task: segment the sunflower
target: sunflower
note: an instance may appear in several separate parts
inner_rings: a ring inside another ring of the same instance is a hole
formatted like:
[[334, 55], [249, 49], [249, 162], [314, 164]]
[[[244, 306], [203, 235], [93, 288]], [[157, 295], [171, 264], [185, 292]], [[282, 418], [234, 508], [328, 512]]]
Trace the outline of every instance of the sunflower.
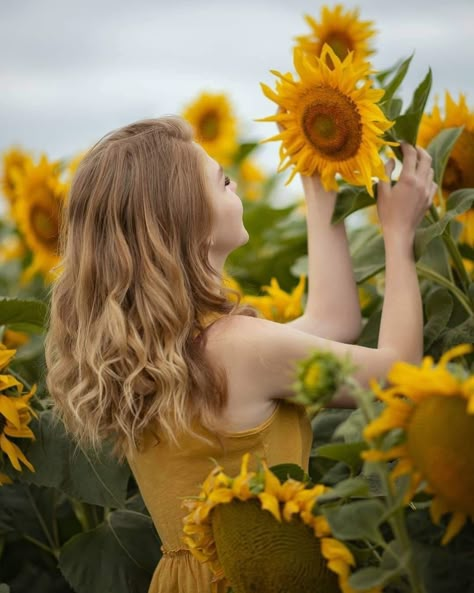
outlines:
[[[387, 180], [379, 149], [390, 142], [383, 141], [381, 135], [392, 126], [376, 103], [382, 98], [384, 90], [372, 88], [372, 81], [366, 78], [370, 71], [367, 65], [355, 66], [351, 53], [342, 62], [326, 43], [319, 58], [310, 59], [300, 48], [294, 48], [294, 64], [300, 80], [294, 80], [291, 72], [284, 75], [276, 71], [272, 71], [278, 78], [275, 91], [262, 83], [263, 93], [280, 107], [277, 114], [258, 120], [278, 122], [283, 128], [280, 133], [264, 141], [282, 140], [279, 172], [294, 166], [287, 183], [299, 172], [304, 175], [311, 175], [318, 171], [325, 188], [329, 190], [339, 188], [334, 176], [339, 173], [351, 184], [365, 186], [372, 196], [372, 176]], [[332, 59], [334, 69], [327, 66], [327, 57]]]
[[[438, 104], [436, 103], [431, 114], [424, 114], [420, 123], [417, 143], [426, 148], [436, 135], [446, 128], [465, 126], [455, 144], [448, 160], [441, 185], [445, 197], [455, 190], [466, 188], [474, 188], [474, 111], [470, 110], [467, 104], [465, 95], [460, 94], [457, 104], [453, 99], [447, 90], [445, 96], [445, 114], [443, 118]], [[457, 219], [464, 225], [460, 241], [474, 247], [474, 209], [471, 210], [458, 216]]]
[[32, 162], [30, 154], [18, 147], [14, 147], [3, 154], [3, 174], [1, 180], [1, 186], [4, 194], [12, 205], [16, 200], [16, 186], [24, 174], [25, 170]]
[[283, 590], [304, 593], [317, 590], [348, 593], [353, 591], [347, 582], [355, 562], [353, 555], [345, 545], [331, 537], [331, 530], [324, 516], [312, 513], [319, 497], [330, 489], [321, 484], [308, 488], [305, 483], [289, 478], [282, 484], [262, 460], [255, 472], [248, 469], [250, 454], [243, 455], [239, 476], [232, 478], [225, 474], [221, 466], [216, 465], [202, 485], [199, 496], [184, 500], [183, 507], [190, 512], [184, 519], [184, 542], [199, 562], [208, 562], [215, 576], [214, 585], [223, 580], [234, 592]]
[[[17, 471], [21, 471], [20, 461], [33, 472], [34, 468], [17, 445], [7, 437], [26, 438], [35, 439], [34, 434], [28, 426], [32, 416], [38, 417], [36, 413], [30, 406], [28, 402], [37, 390], [35, 385], [29, 392], [20, 396], [24, 386], [13, 375], [0, 375], [0, 448], [8, 457], [12, 465]], [[8, 365], [16, 351], [8, 349], [0, 343], [0, 370]], [[4, 474], [0, 474], [0, 483], [10, 483], [4, 480]]]
[[423, 481], [426, 485], [424, 490], [433, 495], [430, 510], [433, 521], [438, 524], [443, 513], [453, 513], [442, 540], [442, 544], [449, 542], [460, 530], [469, 516], [474, 521], [474, 431], [474, 377], [466, 378], [459, 372], [453, 372], [447, 366], [448, 362], [455, 357], [472, 351], [473, 347], [469, 345], [459, 345], [446, 352], [436, 366], [431, 357], [426, 357], [419, 368], [403, 362], [395, 363], [387, 377], [392, 386], [384, 390], [374, 383], [372, 387], [378, 398], [386, 403], [386, 408], [378, 417], [365, 427], [364, 437], [371, 441], [395, 429], [403, 429], [402, 443], [385, 451], [377, 447], [361, 454], [366, 460], [375, 461], [399, 459], [391, 473], [391, 480], [407, 473], [410, 477], [410, 486], [404, 499], [407, 504]]
[[[341, 61], [345, 59], [349, 52], [354, 52], [354, 59], [355, 63], [365, 62], [374, 52], [367, 41], [376, 34], [372, 21], [360, 21], [358, 9], [344, 11], [344, 7], [339, 3], [332, 9], [324, 5], [321, 10], [319, 22], [309, 15], [304, 17], [311, 29], [311, 34], [296, 37], [299, 46], [306, 52], [317, 57], [321, 56], [324, 44], [328, 44]], [[329, 56], [328, 65], [332, 66]]]
[[279, 322], [286, 322], [298, 318], [303, 312], [303, 305], [302, 303], [305, 290], [305, 276], [301, 275], [296, 287], [289, 294], [280, 288], [277, 278], [272, 278], [269, 285], [261, 287], [267, 294], [260, 296], [244, 295], [241, 300], [241, 304], [247, 304], [255, 308], [267, 319]]
[[209, 155], [217, 160], [224, 166], [231, 164], [232, 158], [237, 149], [237, 131], [236, 120], [230, 102], [225, 94], [204, 93], [200, 94], [196, 100], [184, 109], [183, 116], [193, 127], [196, 141], [204, 148]]
[[16, 348], [21, 346], [30, 341], [30, 337], [27, 333], [19, 331], [15, 331], [10, 329], [6, 329], [3, 334], [2, 343], [8, 348]]
[[60, 179], [60, 173], [59, 162], [49, 162], [46, 157], [42, 156], [38, 164], [29, 164], [17, 188], [17, 198], [13, 212], [13, 216], [27, 244], [33, 255], [32, 263], [24, 273], [22, 280], [26, 282], [37, 272], [43, 274], [46, 280], [50, 282], [53, 277], [52, 268], [59, 263], [58, 241], [61, 211], [66, 199], [67, 187]]

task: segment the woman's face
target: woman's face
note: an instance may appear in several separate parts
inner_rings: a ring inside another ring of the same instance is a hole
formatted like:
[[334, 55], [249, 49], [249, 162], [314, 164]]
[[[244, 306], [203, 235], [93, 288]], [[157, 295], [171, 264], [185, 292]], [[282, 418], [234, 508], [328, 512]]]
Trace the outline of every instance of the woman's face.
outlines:
[[202, 153], [207, 181], [210, 192], [210, 198], [214, 219], [211, 237], [211, 244], [210, 255], [222, 260], [232, 251], [247, 242], [249, 237], [242, 220], [243, 208], [241, 200], [236, 193], [236, 183], [226, 176], [221, 166], [200, 147], [196, 145]]

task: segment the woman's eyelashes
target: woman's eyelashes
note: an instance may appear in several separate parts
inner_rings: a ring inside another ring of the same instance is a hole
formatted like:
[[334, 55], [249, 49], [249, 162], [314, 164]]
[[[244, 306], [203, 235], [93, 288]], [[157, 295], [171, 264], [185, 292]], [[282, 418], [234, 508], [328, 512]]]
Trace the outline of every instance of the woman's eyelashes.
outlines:
[[229, 185], [231, 181], [229, 177], [227, 176], [225, 176], [225, 186]]

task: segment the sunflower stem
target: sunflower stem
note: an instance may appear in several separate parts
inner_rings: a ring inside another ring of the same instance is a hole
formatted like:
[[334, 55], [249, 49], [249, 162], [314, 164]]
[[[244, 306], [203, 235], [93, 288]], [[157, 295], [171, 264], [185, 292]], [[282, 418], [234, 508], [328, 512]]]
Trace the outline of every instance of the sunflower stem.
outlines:
[[[450, 229], [449, 223], [442, 234], [443, 241], [449, 253], [465, 293], [468, 294], [470, 279], [463, 262], [462, 257], [449, 229]], [[430, 206], [430, 213], [434, 221], [437, 222], [441, 219], [434, 205]]]
[[59, 555], [59, 551], [56, 546], [42, 515], [38, 508], [30, 490], [28, 486], [25, 485], [26, 491], [29, 498], [35, 514], [52, 551], [53, 555]]
[[420, 276], [433, 281], [449, 290], [457, 299], [469, 315], [473, 315], [473, 309], [466, 296], [457, 286], [448, 279], [429, 268], [424, 266], [423, 264], [417, 263], [416, 268]]
[[22, 533], [22, 537], [27, 541], [28, 541], [44, 551], [50, 554], [56, 558], [57, 559], [59, 559], [59, 549], [53, 549], [35, 538], [27, 534]]
[[[408, 551], [408, 561], [403, 565], [411, 587], [411, 593], [426, 593], [425, 589], [417, 574], [416, 568], [414, 563], [410, 539], [405, 524], [405, 517], [403, 507], [397, 507], [396, 497], [388, 475], [386, 463], [382, 462], [373, 462], [376, 471], [384, 486], [386, 496], [387, 510], [391, 510], [388, 521], [392, 528], [395, 539], [398, 543], [401, 550]], [[354, 395], [360, 408], [368, 425], [375, 417], [376, 413], [369, 399], [366, 395], [371, 393], [358, 386], [354, 388]], [[378, 448], [380, 438], [368, 443], [373, 450]], [[352, 386], [357, 382], [351, 381]], [[381, 545], [384, 549], [386, 545]], [[395, 558], [399, 561], [398, 557]]]

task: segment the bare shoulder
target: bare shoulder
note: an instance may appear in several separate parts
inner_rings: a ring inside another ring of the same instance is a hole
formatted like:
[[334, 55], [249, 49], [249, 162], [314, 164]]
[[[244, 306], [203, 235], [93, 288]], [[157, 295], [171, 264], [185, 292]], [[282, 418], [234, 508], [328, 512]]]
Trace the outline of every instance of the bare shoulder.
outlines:
[[367, 385], [370, 379], [384, 377], [396, 357], [393, 352], [382, 349], [376, 349], [329, 340], [304, 332], [286, 324], [277, 323], [268, 320], [241, 315], [230, 315], [220, 319], [209, 328], [206, 343], [206, 354], [211, 362], [224, 370], [227, 376], [230, 389], [243, 389], [260, 399], [272, 399], [292, 396], [297, 362], [306, 357], [316, 350], [328, 350], [339, 356], [349, 355], [356, 367], [355, 377], [362, 385]]

